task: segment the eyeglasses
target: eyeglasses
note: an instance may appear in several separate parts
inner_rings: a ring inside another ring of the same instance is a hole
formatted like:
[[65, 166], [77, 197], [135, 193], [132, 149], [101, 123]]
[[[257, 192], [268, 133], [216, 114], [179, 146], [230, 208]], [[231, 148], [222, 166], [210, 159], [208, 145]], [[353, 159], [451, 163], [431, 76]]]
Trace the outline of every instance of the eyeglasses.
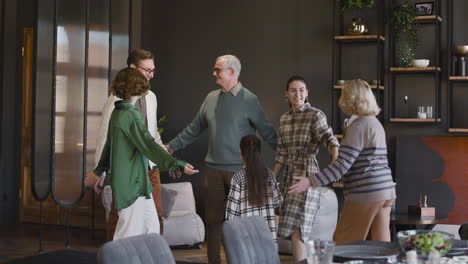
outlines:
[[216, 74], [220, 74], [220, 72], [224, 71], [222, 70], [231, 69], [229, 68], [214, 68], [212, 71], [212, 72], [216, 72]]
[[146, 74], [150, 75], [155, 73], [155, 68], [153, 69], [148, 69], [143, 67], [139, 65], [135, 66], [143, 70], [143, 72], [144, 70]]

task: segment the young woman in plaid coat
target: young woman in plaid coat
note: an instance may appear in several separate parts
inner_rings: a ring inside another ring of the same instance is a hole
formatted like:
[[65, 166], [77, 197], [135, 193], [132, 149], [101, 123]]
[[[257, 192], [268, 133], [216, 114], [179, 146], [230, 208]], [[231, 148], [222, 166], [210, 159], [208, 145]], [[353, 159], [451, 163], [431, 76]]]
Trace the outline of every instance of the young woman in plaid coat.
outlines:
[[293, 76], [288, 80], [285, 94], [292, 109], [281, 116], [277, 152], [275, 162], [274, 173], [277, 178], [283, 167], [285, 171], [284, 176], [280, 182], [280, 187], [284, 200], [280, 210], [278, 238], [291, 239], [293, 254], [296, 262], [306, 258], [306, 253], [304, 241], [315, 239], [322, 239], [331, 240], [336, 226], [337, 216], [337, 199], [333, 190], [327, 187], [310, 188], [305, 192], [297, 194], [288, 194], [288, 188], [295, 183], [294, 177], [307, 177], [320, 171], [316, 157], [320, 144], [324, 145], [331, 152], [333, 161], [337, 157], [339, 144], [331, 129], [323, 112], [311, 106], [307, 101], [308, 91], [305, 80], [300, 76]]

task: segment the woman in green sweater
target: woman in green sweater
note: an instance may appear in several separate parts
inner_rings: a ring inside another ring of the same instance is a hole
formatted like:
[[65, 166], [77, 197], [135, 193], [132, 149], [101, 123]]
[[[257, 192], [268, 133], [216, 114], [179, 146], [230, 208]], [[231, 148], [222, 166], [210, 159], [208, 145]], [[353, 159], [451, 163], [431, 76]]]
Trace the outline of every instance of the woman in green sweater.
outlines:
[[87, 186], [93, 186], [98, 193], [98, 186], [102, 186], [105, 176], [100, 176], [105, 172], [112, 177], [111, 182], [116, 209], [119, 213], [119, 218], [113, 240], [146, 233], [159, 233], [159, 222], [152, 197], [152, 187], [148, 175], [148, 159], [156, 163], [161, 169], [174, 170], [183, 169], [186, 174], [190, 175], [199, 172], [193, 166], [183, 161], [177, 160], [169, 154], [157, 144], [146, 128], [144, 123], [134, 104], [142, 96], [149, 91], [149, 82], [138, 70], [131, 68], [126, 68], [118, 72], [110, 87], [117, 97], [124, 99], [115, 103], [115, 108], [110, 118], [107, 139], [99, 162], [95, 170], [89, 173], [84, 181]]

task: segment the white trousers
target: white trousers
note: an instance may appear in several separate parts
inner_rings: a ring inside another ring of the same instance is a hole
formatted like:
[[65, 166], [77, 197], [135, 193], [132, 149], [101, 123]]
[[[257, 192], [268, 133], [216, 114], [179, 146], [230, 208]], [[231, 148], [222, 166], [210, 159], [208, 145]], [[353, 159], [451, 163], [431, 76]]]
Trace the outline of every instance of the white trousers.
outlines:
[[128, 207], [117, 211], [119, 216], [114, 235], [113, 240], [149, 233], [160, 233], [160, 227], [156, 209], [154, 203], [153, 198], [147, 199], [144, 197], [139, 197], [136, 201]]

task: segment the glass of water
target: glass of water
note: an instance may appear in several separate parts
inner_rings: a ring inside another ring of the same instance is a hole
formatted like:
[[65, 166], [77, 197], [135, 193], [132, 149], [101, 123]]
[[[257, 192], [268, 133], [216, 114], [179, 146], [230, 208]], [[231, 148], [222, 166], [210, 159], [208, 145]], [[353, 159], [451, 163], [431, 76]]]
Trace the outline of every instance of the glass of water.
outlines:
[[427, 112], [427, 118], [433, 118], [433, 107], [431, 106], [427, 106], [426, 110], [427, 108], [426, 114]]
[[336, 243], [332, 241], [320, 240], [312, 240], [306, 242], [307, 258], [308, 262], [306, 263], [323, 264], [331, 264], [333, 261], [333, 255], [335, 244]]

